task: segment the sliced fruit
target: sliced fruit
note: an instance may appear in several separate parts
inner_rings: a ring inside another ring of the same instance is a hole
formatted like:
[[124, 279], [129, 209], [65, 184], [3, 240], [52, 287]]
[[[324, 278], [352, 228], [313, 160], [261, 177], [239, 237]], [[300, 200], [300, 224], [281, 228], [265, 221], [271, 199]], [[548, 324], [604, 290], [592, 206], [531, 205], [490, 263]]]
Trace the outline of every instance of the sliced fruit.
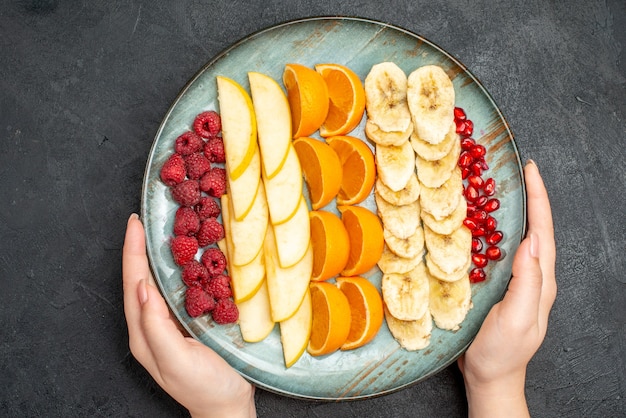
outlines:
[[328, 89], [324, 80], [320, 74], [314, 70], [305, 66], [293, 63], [294, 64], [287, 64], [283, 73], [283, 83], [286, 89], [291, 112], [292, 124], [292, 132], [294, 139], [303, 136], [308, 136], [318, 130], [327, 117], [329, 106], [329, 102]]
[[[253, 204], [250, 210], [244, 218], [240, 220], [230, 217], [230, 221], [225, 227], [226, 230], [230, 229], [229, 236], [232, 237], [232, 247], [233, 249], [231, 261], [233, 265], [240, 266], [246, 265], [252, 262], [257, 256], [261, 250], [268, 225], [269, 216], [266, 197], [263, 183], [259, 183]], [[229, 213], [233, 213], [233, 200], [227, 199], [230, 205], [229, 209]]]
[[393, 191], [382, 182], [379, 177], [376, 181], [375, 188], [377, 193], [385, 200], [391, 204], [399, 206], [410, 204], [418, 199], [420, 195], [420, 185], [415, 172], [413, 172], [404, 188], [398, 191]]
[[342, 165], [338, 155], [327, 143], [310, 137], [300, 137], [293, 141], [309, 192], [312, 210], [316, 210], [322, 208], [332, 201], [337, 195], [341, 187], [342, 181]]
[[440, 280], [449, 282], [453, 282], [461, 279], [467, 274], [470, 267], [472, 263], [471, 257], [468, 258], [463, 266], [453, 271], [449, 272], [444, 272], [432, 259], [429, 253], [426, 253], [425, 260], [429, 273], [434, 277]]
[[251, 162], [241, 175], [237, 179], [232, 178], [227, 165], [226, 168], [228, 185], [228, 191], [231, 197], [230, 198], [233, 209], [232, 213], [234, 218], [239, 221], [243, 219], [249, 212], [255, 199], [259, 184], [261, 183], [261, 161], [259, 149], [255, 148]]
[[399, 146], [394, 146], [376, 145], [375, 158], [379, 179], [392, 190], [397, 192], [406, 187], [411, 177], [415, 171], [415, 154], [411, 145], [409, 142], [406, 142]]
[[317, 281], [323, 281], [331, 278], [339, 274], [344, 268], [348, 260], [350, 252], [350, 243], [348, 233], [343, 223], [339, 217], [331, 212], [319, 210], [310, 212], [311, 241], [314, 255], [312, 280]]
[[467, 215], [467, 203], [465, 199], [460, 198], [456, 208], [451, 214], [444, 218], [440, 219], [436, 218], [425, 210], [422, 210], [421, 215], [423, 223], [429, 227], [433, 231], [442, 235], [448, 235], [461, 226]]
[[409, 123], [408, 127], [403, 131], [396, 131], [388, 132], [384, 131], [375, 123], [370, 119], [368, 119], [365, 126], [365, 134], [370, 140], [379, 145], [392, 146], [400, 146], [409, 140], [413, 131], [413, 124]]
[[337, 196], [337, 204], [342, 205], [353, 205], [361, 202], [366, 199], [373, 187], [376, 177], [376, 170], [375, 159], [372, 150], [364, 142], [357, 138], [349, 136], [336, 136], [325, 138], [327, 142], [339, 157], [342, 167], [342, 181], [340, 190]]
[[365, 273], [375, 266], [382, 254], [384, 245], [383, 230], [380, 220], [376, 215], [364, 207], [356, 206], [338, 206], [339, 211], [341, 212], [342, 220], [348, 234], [350, 245], [350, 253], [345, 267], [341, 274], [345, 276], [355, 276]]
[[273, 228], [275, 237], [279, 263], [282, 268], [287, 268], [292, 266], [299, 262], [306, 253], [310, 243], [310, 226], [309, 213], [305, 198], [300, 194], [301, 198], [300, 202], [293, 216], [287, 221], [283, 223], [274, 225]]
[[269, 297], [266, 281], [262, 281], [258, 290], [249, 299], [236, 303], [239, 313], [239, 325], [243, 340], [250, 343], [260, 341], [266, 338], [274, 328], [275, 322], [271, 319]]
[[250, 299], [257, 291], [264, 281], [265, 275], [265, 269], [264, 254], [263, 250], [259, 251], [255, 258], [248, 264], [238, 266], [231, 260], [235, 251], [233, 244], [232, 230], [229, 226], [231, 221], [229, 196], [225, 194], [221, 196], [222, 219], [223, 224], [225, 227], [225, 247], [221, 250], [226, 254], [228, 261], [228, 271], [231, 278], [231, 286], [235, 303], [239, 303]]
[[422, 262], [422, 258], [421, 255], [414, 257], [402, 257], [391, 251], [387, 245], [385, 245], [381, 256], [377, 263], [378, 266], [383, 273], [406, 273], [415, 268], [418, 264]]
[[311, 282], [310, 287], [312, 307], [312, 323], [310, 339], [308, 344], [307, 351], [313, 356], [320, 356], [332, 353], [340, 348], [345, 342], [350, 331], [351, 319], [350, 305], [346, 296], [337, 286], [328, 282]]
[[418, 226], [414, 234], [406, 238], [399, 238], [391, 233], [391, 232], [383, 226], [384, 239], [387, 246], [394, 254], [404, 258], [411, 258], [420, 257], [424, 249], [424, 234], [422, 226]]
[[431, 315], [428, 310], [421, 319], [410, 321], [405, 321], [397, 319], [390, 314], [388, 309], [385, 309], [385, 316], [388, 327], [392, 335], [405, 350], [412, 351], [419, 350], [425, 348], [429, 345], [432, 331], [433, 323]]
[[305, 351], [310, 340], [312, 325], [312, 310], [311, 297], [308, 288], [303, 299], [295, 314], [283, 321], [279, 324], [284, 361], [287, 368], [291, 367], [302, 355]]
[[426, 267], [424, 263], [420, 263], [412, 270], [405, 274], [393, 273], [387, 273], [383, 275], [381, 286], [383, 297], [386, 305], [393, 317], [402, 320], [420, 320], [428, 310], [429, 302], [429, 276]]
[[307, 290], [310, 281], [313, 263], [313, 253], [311, 245], [308, 247], [303, 257], [295, 264], [287, 268], [281, 268], [279, 261], [279, 256], [274, 234], [273, 227], [270, 225], [267, 230], [264, 245], [266, 276], [270, 302], [270, 307], [271, 315], [274, 321], [280, 322], [292, 316], [298, 308]]
[[329, 98], [329, 107], [327, 116], [320, 128], [320, 136], [326, 137], [346, 134], [353, 130], [361, 121], [365, 108], [365, 93], [363, 85], [357, 74], [345, 66], [338, 64], [317, 64], [314, 69], [322, 76], [327, 86]]
[[434, 161], [428, 161], [416, 154], [416, 165], [418, 178], [423, 185], [427, 187], [435, 188], [439, 187], [449, 179], [454, 169], [457, 165], [461, 150], [460, 141], [455, 141], [449, 153], [441, 159]]
[[437, 327], [441, 329], [450, 330], [457, 330], [465, 318], [472, 305], [471, 300], [471, 287], [467, 273], [463, 278], [454, 282], [447, 282], [438, 280], [432, 276], [429, 278], [430, 296], [430, 305], [429, 309]]
[[287, 157], [283, 165], [277, 174], [272, 178], [263, 177], [263, 181], [265, 186], [267, 196], [270, 220], [275, 225], [285, 222], [295, 214], [301, 199], [303, 181], [300, 163], [294, 147], [289, 143]]
[[447, 235], [438, 234], [432, 231], [428, 226], [424, 225], [425, 239], [425, 243], [428, 253], [435, 264], [445, 273], [451, 273], [457, 271], [467, 264], [467, 259], [471, 257], [471, 247], [472, 235], [469, 229], [463, 225], [451, 234]]
[[414, 150], [423, 160], [434, 161], [442, 158], [449, 153], [453, 145], [454, 141], [460, 141], [460, 137], [456, 132], [456, 124], [451, 122], [449, 131], [441, 142], [437, 144], [432, 144], [419, 138], [419, 137], [414, 131], [410, 136], [410, 142]]
[[366, 106], [368, 119], [372, 120], [380, 129], [386, 132], [402, 132], [407, 130], [411, 120], [411, 116], [407, 102], [407, 80], [406, 73], [393, 62], [383, 62], [373, 66], [366, 77], [364, 84], [366, 96]]
[[421, 211], [419, 201], [417, 201], [401, 206], [396, 206], [389, 203], [385, 200], [377, 193], [375, 193], [375, 198], [378, 214], [382, 220], [385, 229], [400, 239], [405, 239], [415, 234], [421, 223], [420, 216]]
[[227, 166], [232, 179], [237, 179], [247, 168], [257, 147], [257, 127], [255, 114], [251, 98], [242, 86], [230, 78], [217, 76], [217, 87], [223, 138]]
[[452, 172], [448, 180], [439, 187], [435, 188], [427, 187], [421, 187], [420, 203], [423, 211], [427, 212], [434, 218], [438, 220], [446, 218], [454, 212], [461, 200], [465, 200], [463, 193], [464, 190], [462, 180], [461, 171], [459, 167], [455, 167]]
[[407, 100], [416, 134], [421, 139], [432, 144], [437, 144], [443, 141], [450, 128], [450, 124], [454, 122], [454, 114], [455, 92], [452, 82], [444, 70], [436, 65], [427, 65], [414, 70], [409, 76], [407, 82]]
[[291, 114], [287, 97], [278, 83], [272, 77], [256, 72], [249, 72], [248, 76], [253, 105], [256, 117], [258, 143], [261, 153], [263, 170], [266, 178], [271, 179], [278, 173], [287, 158], [289, 146], [292, 138]]
[[363, 346], [372, 340], [377, 334], [382, 324], [384, 317], [382, 298], [377, 288], [365, 278], [358, 276], [353, 277], [339, 277], [336, 282], [338, 287], [347, 297], [350, 307], [351, 317], [350, 324], [350, 330], [347, 338], [340, 350], [350, 350]]

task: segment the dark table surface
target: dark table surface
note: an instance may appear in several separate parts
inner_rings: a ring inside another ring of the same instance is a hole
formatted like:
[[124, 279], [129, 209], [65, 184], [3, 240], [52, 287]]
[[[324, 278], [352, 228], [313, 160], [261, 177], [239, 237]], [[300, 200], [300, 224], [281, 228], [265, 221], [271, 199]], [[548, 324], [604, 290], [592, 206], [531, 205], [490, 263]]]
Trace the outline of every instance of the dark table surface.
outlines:
[[[249, 33], [292, 19], [322, 15], [358, 16], [388, 22], [429, 38], [462, 62], [480, 79], [507, 117], [524, 160], [531, 158], [538, 163], [550, 194], [556, 226], [558, 293], [545, 342], [528, 367], [527, 396], [534, 417], [626, 417], [626, 108], [626, 6], [623, 0], [525, 1], [482, 0], [471, 2], [437, 1], [372, 1], [348, 2], [316, 1], [103, 1], [5, 0], [0, 8], [0, 322], [0, 416], [185, 416], [187, 412], [163, 392], [130, 354], [122, 306], [121, 251], [127, 216], [139, 208], [143, 171], [151, 144], [162, 118], [181, 87], [212, 57]], [[464, 391], [458, 370], [454, 365], [430, 379], [387, 396], [353, 402], [321, 403], [291, 399], [258, 389], [256, 397], [259, 416], [398, 416], [454, 417], [466, 415]]]

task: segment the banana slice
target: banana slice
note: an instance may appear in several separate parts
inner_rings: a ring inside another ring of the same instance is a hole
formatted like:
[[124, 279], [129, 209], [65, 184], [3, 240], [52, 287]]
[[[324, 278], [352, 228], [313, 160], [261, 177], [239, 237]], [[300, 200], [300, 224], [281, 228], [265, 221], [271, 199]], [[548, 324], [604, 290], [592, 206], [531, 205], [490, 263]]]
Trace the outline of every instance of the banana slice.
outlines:
[[423, 317], [428, 310], [429, 306], [429, 276], [424, 263], [420, 263], [412, 270], [407, 273], [403, 274], [396, 273], [384, 274], [382, 278], [381, 288], [384, 301], [391, 315], [398, 319], [407, 321], [414, 320], [418, 320]]
[[467, 216], [467, 203], [465, 199], [461, 198], [455, 210], [448, 216], [442, 219], [438, 219], [423, 209], [421, 213], [421, 218], [424, 224], [428, 226], [432, 231], [442, 235], [449, 235], [461, 226], [464, 220]]
[[370, 119], [368, 119], [365, 126], [365, 134], [370, 140], [379, 145], [390, 146], [398, 146], [403, 144], [409, 140], [413, 131], [413, 125], [411, 121], [405, 131], [394, 131], [388, 132], [384, 131], [374, 122]]
[[380, 178], [377, 178], [375, 187], [377, 191], [383, 199], [390, 203], [390, 204], [400, 206], [409, 204], [414, 202], [420, 197], [420, 185], [416, 173], [413, 172], [404, 188], [398, 191], [393, 191], [380, 180]]
[[394, 235], [387, 229], [383, 227], [383, 232], [384, 240], [390, 251], [400, 257], [407, 258], [414, 258], [419, 256], [423, 253], [424, 247], [424, 233], [422, 228], [420, 225], [414, 234], [406, 238], [399, 238]]
[[472, 235], [469, 229], [463, 225], [451, 234], [447, 235], [438, 234], [433, 231], [426, 225], [424, 225], [425, 241], [425, 245], [429, 255], [433, 262], [444, 272], [448, 274], [459, 270], [467, 263], [467, 259], [471, 257], [471, 247]]
[[429, 161], [433, 161], [438, 160], [446, 156], [451, 150], [454, 141], [460, 141], [460, 137], [456, 132], [456, 124], [452, 122], [448, 131], [441, 143], [433, 144], [423, 140], [414, 132], [410, 135], [410, 142], [415, 152], [423, 159]]
[[407, 103], [407, 78], [405, 72], [392, 62], [383, 62], [373, 66], [365, 79], [364, 84], [366, 99], [366, 103], [367, 117], [373, 122], [382, 130], [386, 132], [402, 132], [406, 131], [411, 123], [411, 115]]
[[451, 173], [450, 178], [439, 187], [435, 188], [427, 187], [420, 187], [420, 203], [422, 210], [427, 212], [438, 221], [451, 215], [458, 206], [461, 200], [465, 200], [463, 194], [463, 188], [462, 177], [460, 168], [456, 166]]
[[405, 239], [413, 235], [421, 223], [420, 213], [421, 211], [418, 200], [407, 205], [397, 206], [390, 204], [377, 193], [375, 193], [375, 199], [378, 213], [382, 221], [384, 229], [386, 229], [392, 234], [401, 239]]
[[468, 272], [471, 265], [471, 255], [467, 260], [464, 266], [452, 272], [448, 273], [444, 272], [437, 264], [433, 262], [431, 257], [429, 253], [426, 253], [425, 258], [425, 262], [429, 272], [432, 276], [440, 280], [449, 282], [453, 282], [459, 280], [469, 273]]
[[410, 258], [401, 257], [394, 253], [385, 245], [381, 256], [377, 263], [377, 264], [381, 271], [385, 274], [397, 273], [401, 274], [409, 272], [422, 262], [422, 256], [421, 254], [416, 257]]
[[435, 188], [439, 187], [450, 178], [452, 172], [457, 165], [461, 150], [461, 146], [460, 141], [454, 141], [450, 152], [444, 157], [435, 161], [429, 161], [424, 159], [417, 154], [415, 160], [418, 178], [422, 184], [428, 187]]
[[448, 330], [458, 330], [465, 317], [472, 306], [471, 297], [471, 287], [467, 273], [463, 278], [454, 282], [447, 282], [438, 280], [431, 276], [429, 279], [429, 308], [436, 326], [441, 329]]
[[426, 312], [423, 317], [417, 320], [409, 321], [400, 320], [392, 316], [386, 306], [384, 310], [387, 325], [393, 337], [397, 340], [401, 347], [409, 351], [413, 351], [426, 348], [429, 344], [433, 326], [433, 321], [429, 310]]
[[405, 188], [411, 176], [415, 171], [415, 154], [410, 143], [407, 141], [399, 146], [392, 146], [376, 145], [375, 156], [377, 167], [377, 173], [382, 182], [395, 192]]
[[407, 100], [415, 130], [419, 138], [432, 144], [437, 144], [443, 141], [454, 119], [455, 92], [452, 82], [446, 73], [441, 67], [434, 65], [428, 65], [419, 68], [412, 72], [407, 79]]

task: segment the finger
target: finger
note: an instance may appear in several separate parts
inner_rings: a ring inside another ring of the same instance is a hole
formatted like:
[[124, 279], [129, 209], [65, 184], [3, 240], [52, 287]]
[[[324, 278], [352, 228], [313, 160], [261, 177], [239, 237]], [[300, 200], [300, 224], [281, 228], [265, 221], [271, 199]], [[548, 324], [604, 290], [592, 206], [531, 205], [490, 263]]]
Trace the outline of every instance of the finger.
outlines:
[[537, 249], [543, 277], [542, 296], [540, 304], [540, 318], [542, 322], [547, 322], [547, 318], [554, 302], [556, 295], [555, 263], [556, 257], [556, 250], [554, 238], [554, 229], [550, 204], [546, 188], [536, 165], [534, 162], [529, 162], [524, 168], [528, 201], [528, 218], [529, 226], [528, 230], [529, 234], [536, 234], [537, 238]]

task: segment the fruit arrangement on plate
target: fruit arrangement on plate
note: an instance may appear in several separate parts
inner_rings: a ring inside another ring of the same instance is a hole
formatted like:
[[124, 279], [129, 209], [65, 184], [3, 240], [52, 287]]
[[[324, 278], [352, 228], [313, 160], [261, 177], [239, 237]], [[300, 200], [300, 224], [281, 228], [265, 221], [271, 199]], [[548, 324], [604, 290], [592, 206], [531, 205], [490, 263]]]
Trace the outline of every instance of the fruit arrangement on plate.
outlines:
[[[215, 77], [219, 108], [199, 113], [189, 129], [173, 140], [173, 153], [161, 167], [161, 180], [171, 188], [171, 196], [181, 207], [176, 211], [170, 249], [186, 286], [185, 307], [191, 318], [209, 313], [217, 324], [237, 322], [244, 342], [253, 343], [264, 340], [278, 324], [285, 366], [290, 368], [306, 351], [313, 356], [324, 356], [339, 350], [354, 350], [374, 340], [384, 321], [400, 346], [411, 352], [429, 347], [433, 324], [443, 330], [457, 331], [472, 305], [470, 284], [486, 280], [485, 265], [502, 257], [498, 244], [503, 236], [492, 213], [499, 208], [494, 178], [484, 178], [486, 148], [472, 139], [473, 124], [463, 109], [455, 106], [455, 91], [451, 79], [441, 67], [434, 65], [420, 66], [407, 76], [393, 61], [374, 64], [363, 81], [350, 68], [339, 64], [318, 64], [313, 69], [296, 63], [285, 65], [281, 86], [275, 79], [258, 72], [248, 72], [250, 93], [234, 80], [224, 76]], [[373, 268], [383, 272], [380, 289], [366, 278]], [[365, 117], [365, 137], [349, 136]], [[375, 212], [360, 204], [372, 195], [375, 201]]]

